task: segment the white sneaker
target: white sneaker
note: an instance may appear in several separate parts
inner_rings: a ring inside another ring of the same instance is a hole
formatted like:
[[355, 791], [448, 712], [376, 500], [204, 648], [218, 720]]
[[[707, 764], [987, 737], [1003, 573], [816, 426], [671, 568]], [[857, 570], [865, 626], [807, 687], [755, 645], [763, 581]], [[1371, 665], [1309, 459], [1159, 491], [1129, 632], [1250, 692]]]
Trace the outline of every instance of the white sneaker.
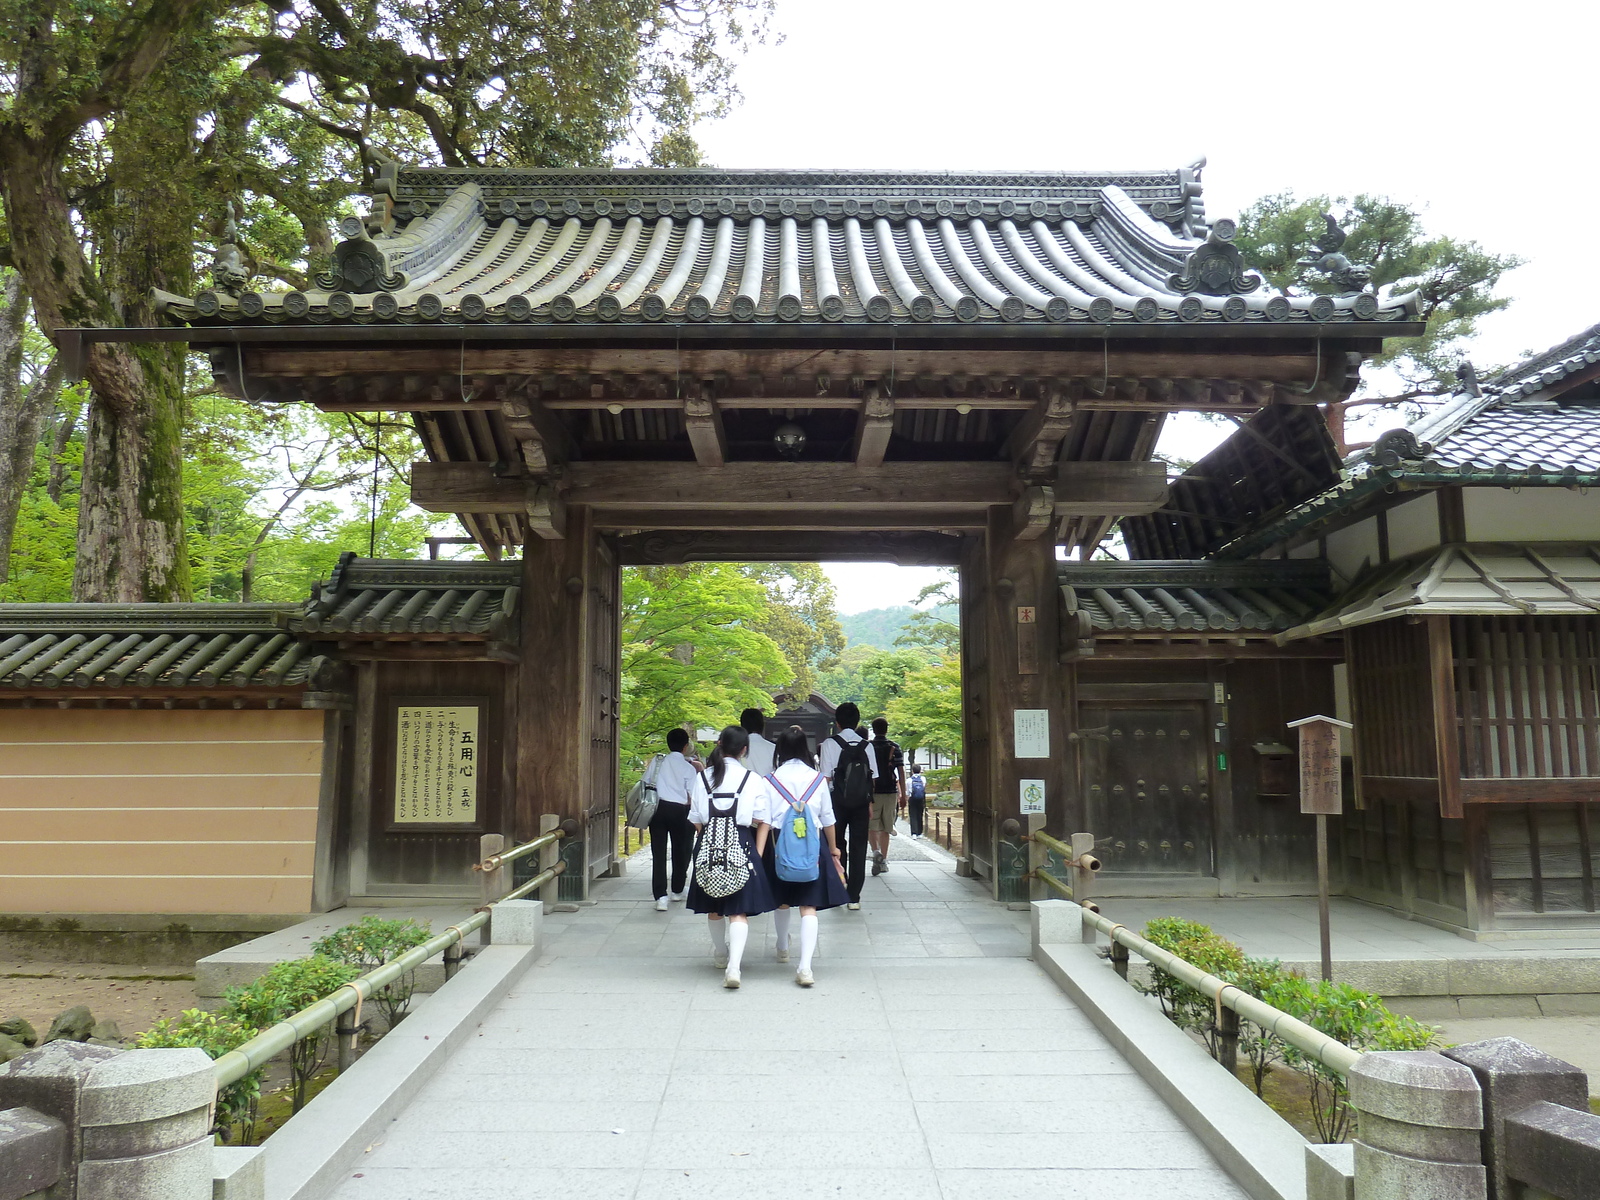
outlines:
[[846, 906], [848, 911], [858, 911], [862, 908], [859, 902], [851, 902]]
[[726, 971], [724, 982], [724, 987], [728, 989], [738, 989], [741, 985], [741, 972], [732, 969]]
[[682, 902], [686, 901], [687, 893], [687, 888], [683, 891], [674, 893], [669, 893], [669, 897], [672, 902]]
[[781, 947], [776, 950], [776, 956], [775, 961], [782, 963], [790, 962], [790, 950], [786, 947]]
[[664, 912], [668, 911], [669, 905], [669, 899], [664, 896], [659, 898], [655, 902], [655, 910], [659, 912]]
[[729, 960], [727, 952], [713, 953], [713, 964], [716, 969], [723, 969], [727, 968]]
[[812, 987], [815, 983], [813, 974], [810, 970], [800, 969], [796, 975], [796, 982], [798, 986], [806, 988]]

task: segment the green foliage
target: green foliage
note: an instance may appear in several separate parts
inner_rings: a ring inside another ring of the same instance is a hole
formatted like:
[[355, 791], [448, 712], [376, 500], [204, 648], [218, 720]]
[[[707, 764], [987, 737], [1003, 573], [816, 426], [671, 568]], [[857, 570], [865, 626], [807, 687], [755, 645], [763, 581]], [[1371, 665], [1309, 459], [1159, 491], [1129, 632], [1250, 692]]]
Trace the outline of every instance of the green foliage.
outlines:
[[[136, 1036], [132, 1048], [199, 1048], [215, 1060], [255, 1037], [259, 1031], [230, 1011], [210, 1012], [199, 1009], [183, 1010], [181, 1017], [161, 1019], [149, 1030]], [[249, 1142], [264, 1072], [258, 1070], [219, 1090], [213, 1131], [230, 1141], [234, 1125], [244, 1124], [242, 1142]]]
[[[1208, 926], [1177, 918], [1159, 918], [1146, 923], [1145, 939], [1357, 1051], [1429, 1049], [1438, 1042], [1436, 1030], [1389, 1011], [1379, 996], [1338, 982], [1314, 981], [1284, 969], [1278, 961], [1248, 958], [1237, 945], [1215, 934]], [[1250, 1063], [1254, 1088], [1261, 1096], [1268, 1067], [1279, 1060], [1308, 1078], [1311, 1090], [1312, 1113], [1319, 1136], [1327, 1143], [1342, 1142], [1350, 1132], [1352, 1116], [1344, 1077], [1276, 1038], [1269, 1030], [1241, 1019], [1239, 1045]], [[1152, 983], [1139, 989], [1158, 998], [1166, 1015], [1180, 1026], [1203, 1034], [1214, 1057], [1218, 1054], [1215, 1002], [1162, 970], [1152, 967]]]
[[[909, 618], [901, 635], [895, 639], [897, 645], [926, 647], [947, 658], [960, 653], [959, 611], [957, 590], [959, 577], [955, 568], [944, 568], [942, 578], [922, 588], [916, 600], [917, 610]], [[937, 603], [931, 608], [922, 607], [931, 600]]]
[[722, 728], [745, 707], [771, 709], [773, 693], [791, 680], [794, 669], [779, 644], [758, 628], [767, 619], [770, 600], [766, 586], [733, 563], [699, 563], [676, 566], [627, 568], [623, 571], [621, 626], [622, 699], [620, 725], [621, 756], [626, 771], [637, 772], [639, 763], [663, 746], [666, 731], [676, 726]]
[[1505, 308], [1511, 299], [1493, 294], [1503, 275], [1524, 262], [1515, 256], [1491, 254], [1475, 242], [1426, 232], [1420, 212], [1406, 204], [1381, 196], [1299, 198], [1286, 192], [1257, 199], [1242, 215], [1236, 242], [1248, 263], [1262, 272], [1276, 288], [1297, 288], [1303, 293], [1331, 293], [1339, 290], [1316, 269], [1299, 266], [1300, 260], [1317, 255], [1315, 240], [1326, 232], [1322, 214], [1331, 211], [1349, 236], [1341, 251], [1352, 263], [1372, 266], [1372, 285], [1403, 293], [1415, 290], [1426, 332], [1420, 337], [1388, 339], [1378, 363], [1395, 367], [1417, 393], [1427, 394], [1454, 383], [1454, 370], [1467, 341], [1476, 333], [1478, 318]]
[[742, 571], [765, 588], [768, 602], [763, 613], [749, 624], [753, 630], [767, 635], [782, 651], [793, 674], [787, 685], [790, 693], [806, 697], [816, 688], [818, 669], [833, 666], [846, 643], [835, 608], [836, 590], [819, 563], [762, 563], [741, 565]]
[[[245, 987], [229, 988], [224, 994], [224, 1014], [262, 1031], [313, 1004], [363, 973], [357, 967], [315, 954], [310, 957], [280, 962]], [[289, 1052], [295, 1112], [303, 1106], [308, 1082], [321, 1067], [333, 1035], [332, 1022], [298, 1040]]]
[[[313, 943], [311, 952], [354, 967], [364, 974], [392, 961], [408, 951], [427, 942], [433, 935], [428, 927], [412, 919], [392, 920], [369, 915], [357, 922], [343, 927]], [[384, 1013], [388, 1027], [393, 1028], [404, 1016], [415, 989], [415, 972], [411, 970], [374, 993], [372, 999]]]
[[898, 694], [888, 703], [887, 714], [892, 729], [907, 748], [927, 747], [955, 757], [961, 754], [963, 721], [960, 661], [953, 657], [941, 661], [925, 664], [905, 677]]

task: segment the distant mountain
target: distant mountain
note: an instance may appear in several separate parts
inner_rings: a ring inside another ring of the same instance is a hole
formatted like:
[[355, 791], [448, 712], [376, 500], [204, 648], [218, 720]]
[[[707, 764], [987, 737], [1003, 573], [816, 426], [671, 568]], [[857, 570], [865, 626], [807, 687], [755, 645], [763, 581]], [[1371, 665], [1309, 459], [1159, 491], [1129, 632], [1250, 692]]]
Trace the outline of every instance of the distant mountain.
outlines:
[[872, 609], [838, 617], [849, 646], [868, 645], [884, 649], [893, 649], [895, 639], [901, 632], [905, 623], [915, 610], [911, 605], [898, 605], [882, 608]]
[[[840, 616], [839, 620], [849, 646], [866, 645], [888, 650], [896, 649], [895, 641], [916, 609], [909, 605], [897, 605]], [[940, 615], [952, 621], [956, 620], [955, 606], [942, 606], [936, 610]]]

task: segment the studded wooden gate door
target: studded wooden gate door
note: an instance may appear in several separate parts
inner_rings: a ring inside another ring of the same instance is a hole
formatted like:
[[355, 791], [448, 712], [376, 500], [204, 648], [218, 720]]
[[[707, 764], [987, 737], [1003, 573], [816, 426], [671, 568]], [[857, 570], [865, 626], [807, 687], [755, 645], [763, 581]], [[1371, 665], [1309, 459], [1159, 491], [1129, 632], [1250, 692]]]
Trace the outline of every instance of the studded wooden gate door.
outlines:
[[588, 637], [592, 652], [590, 665], [591, 683], [590, 777], [588, 793], [587, 850], [588, 878], [593, 878], [613, 866], [618, 829], [617, 808], [619, 693], [619, 606], [620, 574], [614, 550], [603, 539], [596, 542]]
[[1213, 875], [1213, 814], [1204, 706], [1180, 703], [1158, 706], [1082, 706], [1079, 732], [1089, 826], [1107, 873]]

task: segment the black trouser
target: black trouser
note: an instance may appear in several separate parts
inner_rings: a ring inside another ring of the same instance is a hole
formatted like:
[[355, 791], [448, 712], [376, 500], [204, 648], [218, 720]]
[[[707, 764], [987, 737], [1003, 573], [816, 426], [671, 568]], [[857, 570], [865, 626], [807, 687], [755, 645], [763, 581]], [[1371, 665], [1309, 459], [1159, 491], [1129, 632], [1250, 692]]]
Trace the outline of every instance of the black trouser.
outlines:
[[671, 854], [671, 892], [678, 893], [684, 892], [693, 848], [694, 830], [688, 818], [689, 805], [666, 801], [660, 801], [649, 824], [652, 858], [652, 888], [654, 898], [659, 899], [668, 894], [668, 882], [667, 860], [669, 839]]
[[920, 836], [923, 832], [924, 815], [926, 803], [925, 797], [921, 799], [913, 795], [909, 797], [909, 817], [910, 831], [913, 836]]
[[851, 902], [859, 902], [866, 877], [866, 861], [868, 849], [868, 826], [871, 806], [863, 805], [858, 810], [846, 811], [836, 809], [835, 837], [845, 864], [847, 889]]

